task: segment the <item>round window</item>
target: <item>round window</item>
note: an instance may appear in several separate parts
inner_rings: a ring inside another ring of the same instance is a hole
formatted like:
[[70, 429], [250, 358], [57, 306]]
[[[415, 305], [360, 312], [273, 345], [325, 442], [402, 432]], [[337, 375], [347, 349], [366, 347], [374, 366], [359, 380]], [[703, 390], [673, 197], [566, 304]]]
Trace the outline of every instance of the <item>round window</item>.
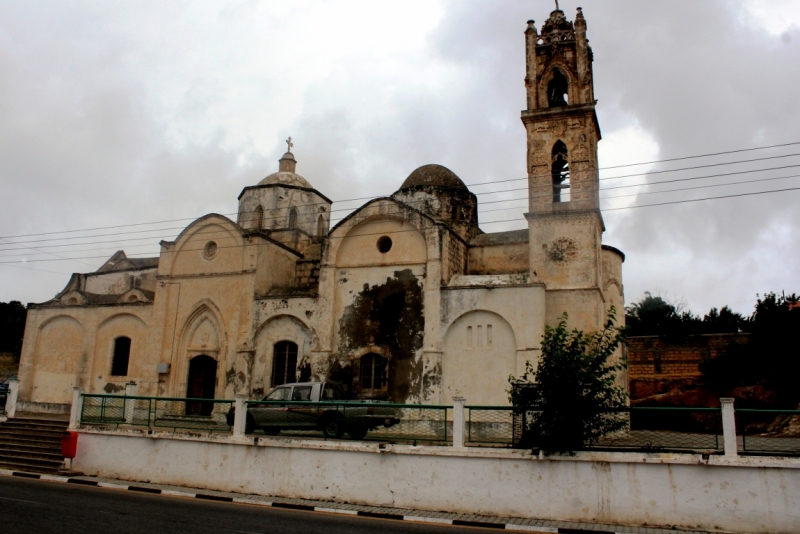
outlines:
[[387, 236], [382, 236], [384, 237], [379, 238], [377, 242], [377, 246], [378, 250], [382, 253], [386, 253], [390, 251], [392, 247], [392, 242], [391, 238]]
[[210, 259], [216, 256], [218, 249], [218, 245], [213, 241], [209, 241], [205, 246], [203, 251], [205, 258]]

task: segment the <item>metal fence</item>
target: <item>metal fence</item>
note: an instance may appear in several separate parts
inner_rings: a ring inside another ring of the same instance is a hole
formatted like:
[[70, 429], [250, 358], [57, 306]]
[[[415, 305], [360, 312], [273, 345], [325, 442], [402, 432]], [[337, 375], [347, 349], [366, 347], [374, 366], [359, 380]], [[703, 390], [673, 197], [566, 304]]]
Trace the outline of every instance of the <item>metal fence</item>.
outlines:
[[586, 444], [588, 449], [664, 451], [712, 453], [722, 452], [723, 438], [721, 408], [645, 407], [631, 407], [617, 411], [614, 416], [622, 418], [626, 425], [625, 430], [605, 436], [591, 443]]
[[375, 439], [384, 441], [423, 442], [446, 442], [451, 439], [452, 417], [448, 418], [448, 411], [453, 409], [449, 406], [409, 404], [342, 402], [263, 401], [248, 401], [247, 430], [255, 434], [354, 439]]
[[[438, 443], [445, 444], [453, 440], [453, 406], [398, 404], [375, 402], [247, 401], [246, 434], [274, 435], [316, 438]], [[584, 449], [592, 450], [717, 453], [724, 451], [721, 408], [629, 407], [602, 413], [602, 417], [617, 419], [621, 430], [584, 443]], [[233, 423], [235, 401], [226, 399], [171, 398], [101, 394], [82, 394], [81, 425], [128, 426], [210, 432], [231, 432]], [[537, 447], [536, 424], [540, 410], [515, 408], [508, 406], [465, 406], [466, 444], [476, 446]], [[775, 410], [735, 409], [739, 451], [744, 454], [800, 455], [800, 410]], [[0, 415], [5, 407], [0, 397]]]
[[[717, 452], [722, 451], [722, 439], [721, 416], [719, 408], [688, 408], [632, 407], [600, 413], [601, 417], [617, 420], [622, 430], [585, 443], [583, 448], [599, 450], [676, 451]], [[537, 436], [531, 434], [534, 430], [540, 410], [495, 406], [490, 407], [476, 406], [467, 406], [467, 439], [469, 443], [521, 447], [536, 446]]]
[[126, 396], [98, 394], [83, 394], [82, 401], [81, 423], [91, 425], [128, 425], [161, 428], [182, 429], [213, 432], [228, 432], [232, 429], [227, 420], [227, 415], [234, 401], [221, 399], [166, 398], [160, 397]]
[[507, 406], [465, 406], [468, 413], [466, 417], [467, 427], [467, 442], [473, 444], [511, 445], [514, 441], [514, 408]]
[[763, 454], [800, 455], [800, 410], [773, 410], [751, 409], [736, 409], [735, 413], [739, 447], [740, 451], [747, 454]]

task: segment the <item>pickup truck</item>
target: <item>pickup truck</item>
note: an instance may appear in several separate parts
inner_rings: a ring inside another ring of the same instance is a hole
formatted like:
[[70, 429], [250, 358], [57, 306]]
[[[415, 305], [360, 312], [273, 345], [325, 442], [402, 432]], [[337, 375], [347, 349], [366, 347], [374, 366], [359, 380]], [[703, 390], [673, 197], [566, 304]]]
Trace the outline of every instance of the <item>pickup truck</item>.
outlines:
[[[343, 400], [341, 386], [327, 382], [304, 382], [281, 385], [269, 392], [262, 400], [270, 404], [252, 404], [248, 406], [245, 433], [249, 434], [260, 428], [265, 434], [275, 435], [284, 430], [321, 430], [327, 438], [341, 438], [345, 432], [353, 439], [362, 439], [370, 431], [382, 426], [388, 428], [400, 422], [397, 410], [379, 401], [365, 400]], [[233, 426], [234, 406], [227, 414], [228, 425]]]

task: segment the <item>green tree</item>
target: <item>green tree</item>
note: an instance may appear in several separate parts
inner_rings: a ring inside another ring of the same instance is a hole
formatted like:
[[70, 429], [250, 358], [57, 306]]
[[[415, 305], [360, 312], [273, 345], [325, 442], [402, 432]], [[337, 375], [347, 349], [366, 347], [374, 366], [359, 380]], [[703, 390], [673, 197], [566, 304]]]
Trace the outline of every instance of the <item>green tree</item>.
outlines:
[[728, 306], [724, 306], [720, 311], [713, 307], [702, 319], [702, 331], [707, 334], [730, 333], [737, 333], [745, 331], [748, 328], [749, 320], [738, 313], [732, 311]]
[[745, 323], [743, 329], [751, 334], [749, 342], [743, 345], [733, 344], [720, 357], [702, 363], [700, 369], [709, 385], [719, 392], [724, 392], [738, 386], [763, 385], [776, 392], [778, 404], [794, 407], [800, 400], [800, 390], [797, 386], [797, 378], [800, 374], [800, 344], [796, 335], [800, 330], [800, 303], [797, 295], [769, 293], [758, 299], [753, 314]]
[[645, 292], [645, 297], [638, 302], [632, 304], [626, 308], [626, 323], [628, 335], [636, 336], [657, 335], [669, 335], [678, 331], [681, 320], [681, 314], [675, 305], [668, 302], [660, 296], [654, 296], [649, 292]]
[[682, 305], [671, 303], [659, 296], [654, 296], [649, 292], [645, 292], [645, 296], [641, 300], [626, 307], [626, 323], [628, 336], [651, 336], [655, 335], [670, 339], [675, 342], [681, 342], [690, 336], [703, 334], [734, 333], [745, 331], [747, 327], [749, 320], [725, 306], [721, 309], [713, 308], [704, 317], [696, 316], [690, 311], [684, 310]]
[[615, 310], [612, 306], [602, 331], [585, 333], [576, 329], [570, 331], [567, 327], [568, 316], [565, 312], [556, 327], [546, 326], [542, 342], [542, 355], [537, 370], [527, 361], [525, 374], [521, 378], [510, 377], [511, 389], [510, 398], [518, 414], [529, 413], [524, 430], [526, 445], [538, 446], [549, 452], [565, 452], [581, 449], [586, 441], [594, 441], [606, 434], [626, 428], [626, 421], [613, 411], [626, 406], [627, 390], [617, 384], [617, 373], [625, 367], [625, 361], [614, 361], [614, 353], [624, 339], [624, 331], [616, 326]]
[[0, 302], [0, 353], [12, 353], [18, 362], [21, 353], [22, 343], [27, 313], [27, 309], [19, 301], [13, 301], [6, 303]]

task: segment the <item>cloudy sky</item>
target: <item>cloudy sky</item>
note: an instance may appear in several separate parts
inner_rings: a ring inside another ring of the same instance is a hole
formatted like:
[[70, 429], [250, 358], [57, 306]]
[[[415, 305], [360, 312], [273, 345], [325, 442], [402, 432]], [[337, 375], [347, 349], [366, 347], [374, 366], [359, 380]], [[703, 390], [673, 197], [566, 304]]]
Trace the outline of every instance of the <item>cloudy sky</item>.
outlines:
[[[525, 134], [518, 115], [525, 106], [523, 32], [529, 18], [541, 25], [554, 7], [551, 0], [456, 0], [140, 1], [33, 2], [5, 0], [0, 7], [0, 301], [43, 302], [63, 288], [72, 272], [91, 272], [118, 248], [133, 256], [156, 255], [160, 239], [173, 239], [191, 219], [212, 212], [234, 215], [240, 190], [273, 172], [291, 134], [299, 172], [332, 200], [339, 218], [360, 203], [346, 200], [392, 193], [415, 167], [429, 163], [443, 163], [469, 184], [505, 181], [471, 188], [487, 203], [481, 210], [484, 231], [524, 228], [524, 191], [497, 192], [524, 187], [525, 167]], [[600, 153], [606, 243], [623, 249], [626, 301], [633, 302], [647, 290], [684, 303], [696, 313], [727, 304], [749, 314], [757, 294], [772, 291], [800, 292], [800, 98], [800, 0], [560, 0], [570, 20], [582, 5], [595, 58], [595, 88], [603, 137]], [[615, 166], [789, 144], [782, 147], [610, 169]], [[776, 190], [771, 193], [676, 204], [671, 202]]]

